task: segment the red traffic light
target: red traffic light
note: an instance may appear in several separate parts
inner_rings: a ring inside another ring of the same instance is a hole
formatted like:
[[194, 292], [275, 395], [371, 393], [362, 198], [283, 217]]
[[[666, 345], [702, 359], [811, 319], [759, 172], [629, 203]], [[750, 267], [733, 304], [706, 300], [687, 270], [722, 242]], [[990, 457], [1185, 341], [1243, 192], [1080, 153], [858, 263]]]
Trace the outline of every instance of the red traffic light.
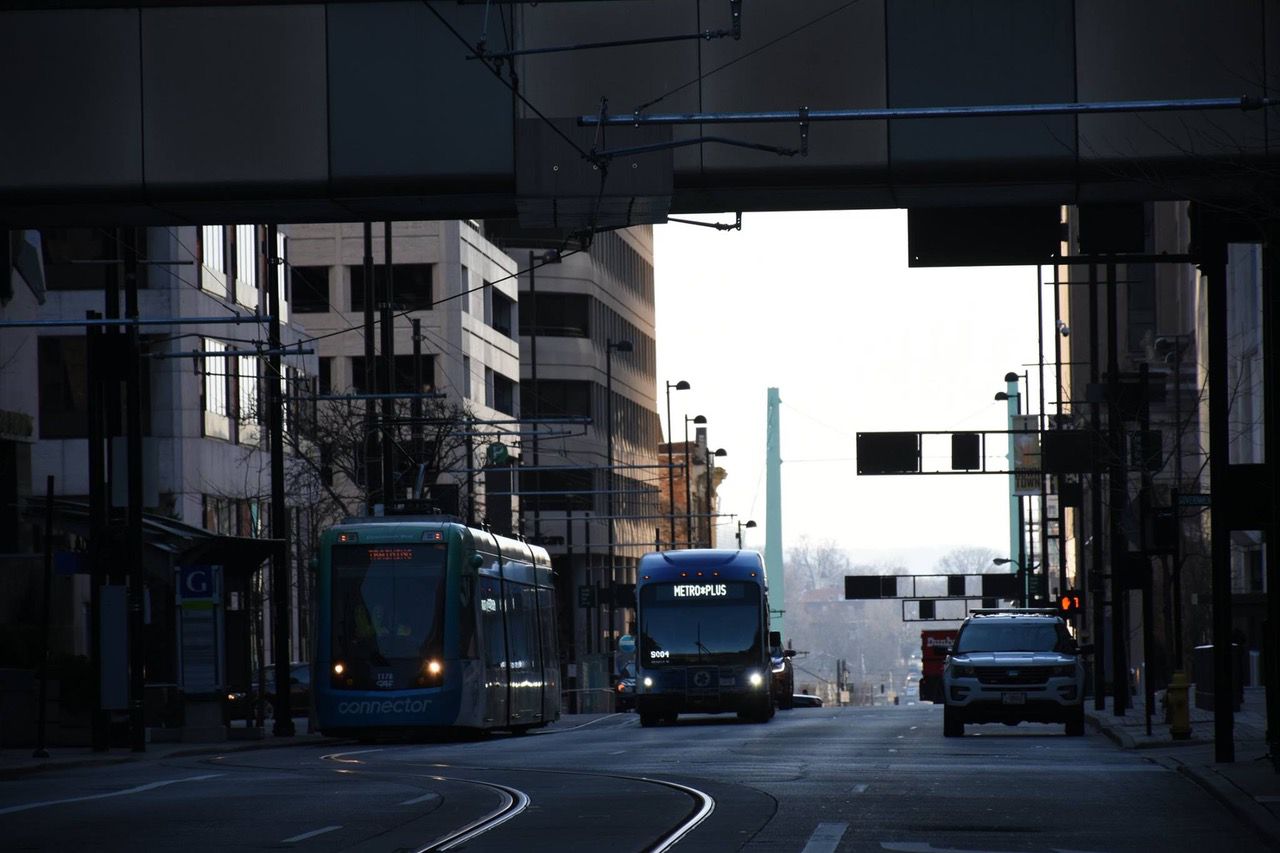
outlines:
[[1076, 591], [1068, 591], [1059, 595], [1057, 601], [1057, 606], [1060, 614], [1065, 615], [1073, 615], [1082, 610], [1084, 605], [1084, 595]]

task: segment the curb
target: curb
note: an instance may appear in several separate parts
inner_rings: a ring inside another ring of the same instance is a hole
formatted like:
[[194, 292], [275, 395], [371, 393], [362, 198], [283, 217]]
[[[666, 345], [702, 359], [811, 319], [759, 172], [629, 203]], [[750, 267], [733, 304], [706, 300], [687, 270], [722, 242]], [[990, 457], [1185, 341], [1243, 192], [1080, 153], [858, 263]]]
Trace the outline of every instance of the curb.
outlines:
[[1236, 817], [1276, 849], [1280, 849], [1280, 821], [1265, 808], [1253, 800], [1247, 793], [1209, 767], [1201, 767], [1177, 762], [1176, 771], [1208, 792]]
[[113, 755], [90, 756], [62, 761], [48, 761], [7, 768], [0, 767], [0, 779], [13, 779], [53, 770], [101, 767], [140, 762], [151, 759], [181, 758], [282, 748], [291, 748], [346, 743], [351, 741], [335, 738], [321, 738], [306, 740], [294, 740], [279, 743], [258, 741], [236, 743], [230, 742], [214, 743], [161, 753], [152, 751], [125, 755]]

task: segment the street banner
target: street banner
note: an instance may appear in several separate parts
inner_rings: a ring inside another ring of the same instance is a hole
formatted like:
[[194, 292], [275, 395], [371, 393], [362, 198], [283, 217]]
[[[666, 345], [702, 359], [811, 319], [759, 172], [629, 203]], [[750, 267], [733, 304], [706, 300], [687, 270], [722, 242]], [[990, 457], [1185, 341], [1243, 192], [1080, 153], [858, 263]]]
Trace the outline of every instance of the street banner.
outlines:
[[1016, 415], [1012, 417], [1015, 483], [1014, 494], [1022, 496], [1029, 495], [1040, 495], [1042, 486], [1041, 457], [1038, 415]]

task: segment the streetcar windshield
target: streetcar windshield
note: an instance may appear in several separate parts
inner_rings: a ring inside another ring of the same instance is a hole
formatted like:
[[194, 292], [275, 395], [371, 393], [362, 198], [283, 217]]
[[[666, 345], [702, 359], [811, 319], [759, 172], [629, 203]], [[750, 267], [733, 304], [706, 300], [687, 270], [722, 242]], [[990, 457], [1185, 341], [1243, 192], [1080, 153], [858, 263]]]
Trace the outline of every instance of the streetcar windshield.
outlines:
[[759, 586], [745, 582], [717, 582], [710, 583], [674, 583], [650, 584], [641, 589], [639, 604], [639, 660], [646, 666], [658, 666], [666, 664], [717, 663], [758, 660], [763, 652], [762, 624]]
[[440, 654], [443, 640], [443, 617], [447, 546], [442, 544], [347, 545], [334, 547], [332, 554], [333, 654], [354, 673], [368, 667], [387, 667], [398, 661], [418, 661]]

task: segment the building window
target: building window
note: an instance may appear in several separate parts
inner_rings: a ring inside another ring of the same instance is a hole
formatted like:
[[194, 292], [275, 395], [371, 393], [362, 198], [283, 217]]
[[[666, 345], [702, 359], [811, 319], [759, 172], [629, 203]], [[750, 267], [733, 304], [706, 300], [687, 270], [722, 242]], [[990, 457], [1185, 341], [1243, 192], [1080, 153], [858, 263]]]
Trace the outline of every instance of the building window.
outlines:
[[495, 372], [493, 380], [494, 394], [492, 407], [498, 411], [514, 417], [516, 413], [516, 385], [514, 381], [504, 375]]
[[[435, 389], [435, 355], [425, 353], [422, 358], [422, 372], [423, 382], [421, 388], [415, 388], [415, 358], [412, 354], [395, 356], [395, 369], [394, 384], [396, 392], [408, 392], [429, 393]], [[352, 389], [358, 393], [367, 393], [365, 378], [365, 360], [363, 356], [352, 357]], [[381, 358], [375, 358], [375, 370], [381, 370]]]
[[[222, 356], [204, 358], [205, 383], [204, 388], [204, 410], [212, 415], [229, 416], [228, 391], [227, 358]], [[211, 339], [204, 339], [204, 351], [211, 353], [225, 352], [228, 348], [225, 343]]]
[[289, 277], [293, 310], [298, 313], [326, 313], [331, 311], [329, 295], [329, 268], [322, 266], [291, 266]]
[[206, 225], [201, 227], [201, 240], [202, 262], [203, 266], [213, 272], [224, 275], [226, 274], [226, 227], [219, 225]]
[[590, 337], [590, 297], [584, 294], [531, 293], [525, 292], [520, 294], [519, 317], [520, 334], [525, 336], [572, 337]]
[[465, 265], [461, 265], [460, 274], [460, 293], [461, 309], [463, 313], [471, 313], [470, 308], [471, 299], [469, 268]]
[[322, 395], [328, 395], [332, 394], [332, 373], [334, 357], [320, 357], [319, 362], [318, 393]]
[[513, 337], [513, 323], [516, 311], [516, 302], [500, 292], [489, 288], [492, 292], [493, 315], [492, 320], [492, 326], [495, 330], [508, 337]]
[[522, 382], [521, 400], [524, 415], [534, 417], [590, 417], [592, 413], [591, 408], [591, 382], [576, 380], [540, 380], [535, 384], [531, 381]]
[[237, 380], [239, 393], [238, 398], [238, 419], [241, 424], [257, 424], [260, 420], [260, 413], [258, 409], [258, 387], [259, 379], [257, 369], [258, 365], [256, 357], [240, 357], [236, 359], [238, 363]]
[[237, 281], [247, 286], [256, 288], [258, 284], [258, 259], [256, 235], [256, 225], [237, 225], [235, 229], [236, 241], [236, 271]]
[[87, 349], [85, 336], [45, 336], [38, 339], [38, 373], [40, 436], [45, 439], [62, 438], [79, 438], [87, 436]]
[[[429, 310], [432, 306], [432, 264], [394, 264], [392, 301], [398, 310]], [[353, 265], [348, 267], [351, 285], [350, 298], [350, 311], [362, 312], [365, 306], [364, 301], [365, 279], [363, 265]], [[375, 310], [384, 301], [386, 274], [386, 265], [375, 265], [373, 274], [374, 298]]]
[[471, 357], [463, 355], [463, 400], [470, 399], [472, 391]]

